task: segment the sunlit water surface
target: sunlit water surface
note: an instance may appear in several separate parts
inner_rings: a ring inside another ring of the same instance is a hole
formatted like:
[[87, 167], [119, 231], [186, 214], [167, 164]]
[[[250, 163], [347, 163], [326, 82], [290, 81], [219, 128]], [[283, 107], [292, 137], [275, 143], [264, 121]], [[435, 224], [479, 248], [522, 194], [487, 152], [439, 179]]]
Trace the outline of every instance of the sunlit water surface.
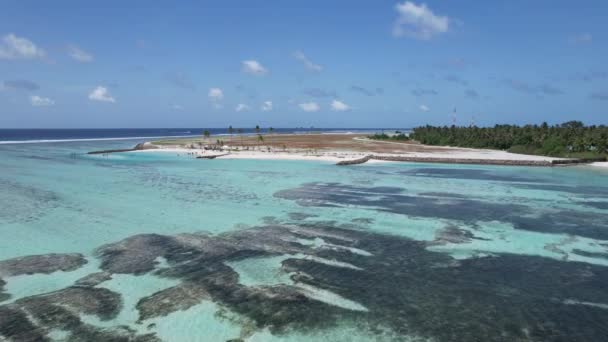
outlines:
[[[137, 338], [142, 341], [224, 341], [235, 339], [250, 341], [350, 341], [387, 340], [486, 341], [599, 340], [608, 335], [608, 217], [608, 173], [588, 167], [543, 168], [394, 163], [374, 163], [342, 168], [322, 161], [199, 160], [169, 152], [141, 152], [94, 156], [83, 154], [90, 150], [131, 146], [131, 141], [0, 145], [0, 261], [0, 311], [0, 340], [22, 340], [26, 338], [69, 340]], [[41, 255], [70, 253], [70, 261]], [[92, 273], [100, 279], [81, 281]]]

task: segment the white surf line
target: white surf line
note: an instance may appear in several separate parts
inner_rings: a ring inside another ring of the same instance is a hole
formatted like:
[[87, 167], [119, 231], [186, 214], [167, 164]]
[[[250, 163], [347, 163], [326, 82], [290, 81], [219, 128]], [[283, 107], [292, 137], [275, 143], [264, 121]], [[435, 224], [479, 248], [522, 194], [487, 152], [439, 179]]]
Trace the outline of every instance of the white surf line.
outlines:
[[600, 303], [588, 302], [575, 300], [571, 299], [566, 299], [568, 300], [564, 300], [563, 303], [569, 305], [582, 305], [600, 308], [603, 309], [607, 309], [608, 311], [608, 304]]
[[179, 136], [156, 136], [134, 137], [121, 137], [99, 138], [85, 138], [63, 139], [51, 139], [29, 140], [12, 140], [0, 141], [0, 145], [3, 144], [25, 144], [48, 143], [74, 142], [89, 141], [108, 141], [125, 140], [148, 139], [173, 138], [190, 138], [199, 136], [195, 135], [190, 136], [186, 135], [181, 135]]
[[352, 247], [337, 245], [329, 243], [326, 243], [322, 245], [318, 248], [324, 248], [336, 250], [346, 250], [351, 252], [351, 253], [360, 255], [365, 256], [373, 256], [373, 254], [367, 251], [360, 249]]
[[608, 162], [596, 162], [589, 164], [590, 166], [602, 168], [608, 168]]
[[330, 266], [345, 268], [356, 270], [363, 270], [363, 269], [359, 267], [352, 264], [335, 260], [332, 260], [320, 257], [310, 255], [300, 254], [301, 255], [296, 255], [297, 258], [300, 258], [305, 260], [309, 260]]
[[344, 309], [356, 311], [361, 311], [365, 312], [369, 311], [366, 307], [354, 301], [345, 298], [337, 294], [327, 290], [322, 289], [312, 286], [300, 283], [296, 283], [294, 286], [305, 296], [311, 299], [315, 300], [334, 306], [340, 307]]
[[325, 232], [313, 228], [298, 226], [292, 224], [288, 224], [284, 226], [286, 226], [291, 232], [305, 236], [313, 239], [317, 237], [321, 237], [325, 236], [326, 237], [349, 242], [354, 242], [355, 240], [342, 235]]
[[351, 251], [351, 253], [360, 255], [365, 256], [373, 256], [373, 254], [367, 251], [353, 247], [338, 245], [326, 242], [325, 240], [319, 237], [315, 237], [314, 239], [305, 239], [301, 238], [290, 240], [288, 241], [292, 241], [317, 249], [343, 250]]

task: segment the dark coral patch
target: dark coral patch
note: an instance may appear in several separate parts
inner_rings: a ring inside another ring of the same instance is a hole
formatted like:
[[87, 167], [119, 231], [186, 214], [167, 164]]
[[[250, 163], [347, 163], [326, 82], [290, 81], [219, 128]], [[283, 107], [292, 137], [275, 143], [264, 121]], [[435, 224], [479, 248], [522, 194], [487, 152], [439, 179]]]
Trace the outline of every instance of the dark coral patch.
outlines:
[[455, 197], [423, 197], [411, 195], [406, 195], [406, 189], [377, 187], [365, 187], [335, 183], [307, 183], [297, 188], [278, 191], [273, 195], [279, 198], [296, 201], [299, 205], [317, 207], [342, 207], [357, 206], [371, 210], [384, 211], [402, 215], [456, 220], [473, 225], [479, 221], [500, 221], [509, 223], [518, 229], [550, 233], [563, 233], [582, 236], [597, 239], [608, 240], [608, 222], [605, 214], [585, 211], [563, 210], [540, 211], [522, 204], [502, 203]]
[[80, 286], [84, 286], [93, 287], [98, 285], [108, 280], [112, 279], [112, 277], [110, 273], [106, 272], [97, 272], [88, 275], [79, 279], [75, 282], [75, 285]]
[[80, 318], [80, 314], [94, 315], [103, 320], [108, 320], [116, 317], [122, 307], [120, 295], [109, 290], [101, 288], [77, 287], [69, 287], [65, 289], [47, 294], [22, 298], [11, 304], [0, 306], [0, 339], [4, 338], [10, 341], [50, 341], [48, 334], [50, 330], [59, 330], [67, 332], [69, 336], [68, 341], [106, 341], [129, 342], [133, 341], [144, 342], [158, 342], [157, 338], [152, 335], [138, 335], [134, 332], [122, 327], [103, 329], [84, 323]]
[[579, 204], [597, 209], [608, 210], [608, 202], [588, 201], [581, 201], [583, 202], [578, 202]]
[[370, 310], [368, 319], [377, 324], [387, 323], [399, 334], [415, 334], [443, 341], [530, 341], [563, 340], [594, 341], [602, 338], [606, 331], [602, 322], [608, 318], [608, 310], [579, 306], [566, 306], [562, 302], [575, 293], [578, 300], [608, 303], [608, 295], [601, 289], [608, 281], [608, 268], [572, 262], [564, 262], [538, 257], [503, 254], [498, 256], [464, 260], [456, 263], [447, 255], [426, 251], [424, 243], [383, 235], [351, 232], [357, 239], [351, 246], [369, 251], [373, 256], [368, 257], [325, 250], [321, 255], [358, 265], [362, 271], [337, 268], [303, 259], [291, 259], [284, 262], [290, 269], [309, 275], [299, 280], [314, 286], [330, 290], [359, 302]]
[[506, 174], [496, 170], [480, 169], [448, 168], [418, 168], [400, 172], [404, 175], [429, 178], [444, 178], [451, 179], [474, 180], [506, 182], [526, 182], [543, 183], [547, 181], [545, 179], [533, 177], [525, 177], [518, 175]]
[[[283, 333], [293, 329], [308, 330], [331, 326], [343, 320], [363, 322], [370, 327], [390, 326], [397, 334], [407, 335], [411, 334], [443, 341], [479, 340], [488, 341], [542, 341], [551, 339], [595, 341], [605, 333], [603, 325], [598, 323], [608, 319], [608, 311], [594, 307], [563, 304], [573, 296], [581, 302], [608, 303], [608, 295], [600, 290], [608, 280], [608, 268], [536, 257], [504, 254], [492, 257], [456, 261], [447, 255], [426, 250], [428, 244], [398, 237], [344, 229], [326, 222], [284, 226], [274, 225], [221, 234], [217, 236], [181, 235], [161, 239], [167, 245], [159, 244], [157, 239], [141, 240], [152, 243], [168, 261], [169, 267], [155, 271], [157, 275], [182, 279], [182, 285], [162, 291], [140, 301], [138, 307], [142, 319], [185, 309], [207, 298], [247, 318], [259, 329], [267, 328], [276, 333]], [[283, 262], [282, 271], [292, 273], [292, 281], [334, 293], [368, 308], [369, 312], [353, 311], [312, 299], [296, 286], [289, 285], [249, 287], [240, 284], [238, 274], [223, 262], [274, 254], [304, 254], [335, 261], [336, 264], [319, 263], [315, 258], [289, 258]], [[462, 243], [477, 238], [469, 231], [450, 226], [438, 233], [436, 243]], [[317, 237], [344, 248], [315, 248], [297, 243], [298, 239], [312, 239]], [[137, 254], [147, 255], [150, 249], [143, 243], [132, 251], [134, 260], [142, 260]], [[114, 259], [108, 254], [107, 266], [111, 269], [114, 262], [124, 263], [122, 258]], [[349, 248], [367, 251], [369, 255], [353, 254]], [[182, 288], [186, 283], [196, 287], [186, 291]], [[356, 269], [340, 266], [345, 264], [356, 265]], [[145, 260], [154, 260], [150, 255]]]
[[[140, 324], [150, 318], [164, 316], [178, 310], [185, 310], [205, 300], [210, 300], [240, 317], [255, 329], [268, 329], [275, 334], [286, 334], [294, 330], [306, 332], [335, 326], [348, 321], [369, 330], [372, 334], [388, 326], [399, 337], [413, 335], [440, 341], [599, 341], [607, 334], [604, 322], [608, 320], [608, 311], [600, 306], [572, 305], [567, 303], [608, 303], [608, 293], [603, 290], [608, 281], [608, 268], [584, 263], [560, 261], [541, 257], [500, 254], [490, 257], [456, 260], [445, 254], [428, 250], [429, 243], [359, 230], [345, 229], [331, 222], [310, 222], [306, 224], [270, 225], [210, 236], [205, 234], [153, 235], [138, 235], [97, 249], [105, 273], [91, 275], [75, 286], [47, 294], [23, 298], [10, 305], [0, 306], [1, 337], [11, 340], [17, 337], [43, 340], [50, 329], [69, 331], [73, 340], [156, 340], [154, 335], [139, 335], [125, 327], [102, 329], [83, 323], [80, 314], [94, 315], [103, 321], [115, 318], [121, 307], [120, 295], [109, 290], [90, 286], [116, 272], [134, 274], [151, 273], [180, 280], [179, 284], [141, 299], [137, 304]], [[246, 286], [239, 281], [239, 274], [229, 266], [229, 262], [254, 257], [292, 254], [284, 260], [279, 271], [288, 272], [293, 283], [270, 286]], [[452, 225], [438, 233], [435, 244], [466, 243], [476, 238], [472, 232]], [[358, 304], [366, 310], [354, 310], [311, 295], [311, 289]], [[320, 248], [299, 242], [319, 238], [340, 248]], [[161, 269], [156, 264], [160, 256], [167, 261]]]
[[77, 269], [88, 262], [83, 255], [75, 253], [73, 254], [50, 254], [26, 256], [0, 261], [0, 275], [9, 276], [14, 276], [28, 274], [35, 274], [39, 273], [48, 274], [57, 271], [72, 271]]
[[2, 302], [9, 299], [11, 297], [10, 294], [3, 292], [5, 291], [4, 287], [6, 284], [6, 283], [1, 277], [0, 279], [0, 302]]
[[150, 318], [161, 316], [165, 316], [173, 312], [180, 310], [185, 310], [199, 303], [203, 300], [210, 297], [204, 287], [192, 282], [186, 282], [186, 283], [162, 290], [142, 299], [138, 302], [136, 307], [139, 312], [139, 320], [143, 321]]

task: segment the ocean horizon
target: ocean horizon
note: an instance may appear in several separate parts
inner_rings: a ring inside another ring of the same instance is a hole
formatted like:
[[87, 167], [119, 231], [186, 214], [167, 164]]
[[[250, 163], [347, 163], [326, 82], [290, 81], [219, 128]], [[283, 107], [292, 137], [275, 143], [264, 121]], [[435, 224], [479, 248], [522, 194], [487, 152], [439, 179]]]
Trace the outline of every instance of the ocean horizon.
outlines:
[[[72, 128], [68, 129], [62, 128], [45, 129], [39, 128], [17, 128], [10, 129], [0, 128], [0, 144], [29, 143], [65, 142], [111, 140], [124, 140], [192, 137], [201, 136], [206, 129], [214, 136], [247, 135], [256, 134], [255, 128], [242, 128], [234, 127], [234, 133], [228, 133], [228, 128]], [[387, 128], [274, 128], [272, 134], [291, 134], [316, 132], [325, 133], [367, 133], [372, 134], [376, 132], [402, 130], [407, 132], [411, 129]], [[259, 131], [264, 134], [268, 134], [268, 127], [264, 127]], [[241, 133], [237, 133], [237, 129], [241, 129]]]

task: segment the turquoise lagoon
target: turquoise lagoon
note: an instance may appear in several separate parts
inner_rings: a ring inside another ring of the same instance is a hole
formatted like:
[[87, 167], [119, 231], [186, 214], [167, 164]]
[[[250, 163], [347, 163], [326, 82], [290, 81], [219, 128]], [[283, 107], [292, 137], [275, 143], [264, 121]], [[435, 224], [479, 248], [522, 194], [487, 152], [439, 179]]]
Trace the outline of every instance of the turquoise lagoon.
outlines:
[[[0, 144], [0, 340], [54, 340], [235, 341], [361, 341], [376, 340], [447, 341], [480, 340], [488, 341], [597, 340], [608, 333], [603, 323], [608, 319], [608, 172], [590, 167], [539, 168], [400, 163], [374, 163], [342, 168], [322, 161], [200, 160], [172, 152], [141, 152], [88, 156], [86, 151], [132, 145], [130, 141]], [[78, 265], [49, 265], [51, 259], [23, 261], [22, 257], [67, 254], [80, 256]], [[92, 274], [101, 278], [86, 284], [78, 281]], [[81, 295], [95, 299], [83, 307]]]

